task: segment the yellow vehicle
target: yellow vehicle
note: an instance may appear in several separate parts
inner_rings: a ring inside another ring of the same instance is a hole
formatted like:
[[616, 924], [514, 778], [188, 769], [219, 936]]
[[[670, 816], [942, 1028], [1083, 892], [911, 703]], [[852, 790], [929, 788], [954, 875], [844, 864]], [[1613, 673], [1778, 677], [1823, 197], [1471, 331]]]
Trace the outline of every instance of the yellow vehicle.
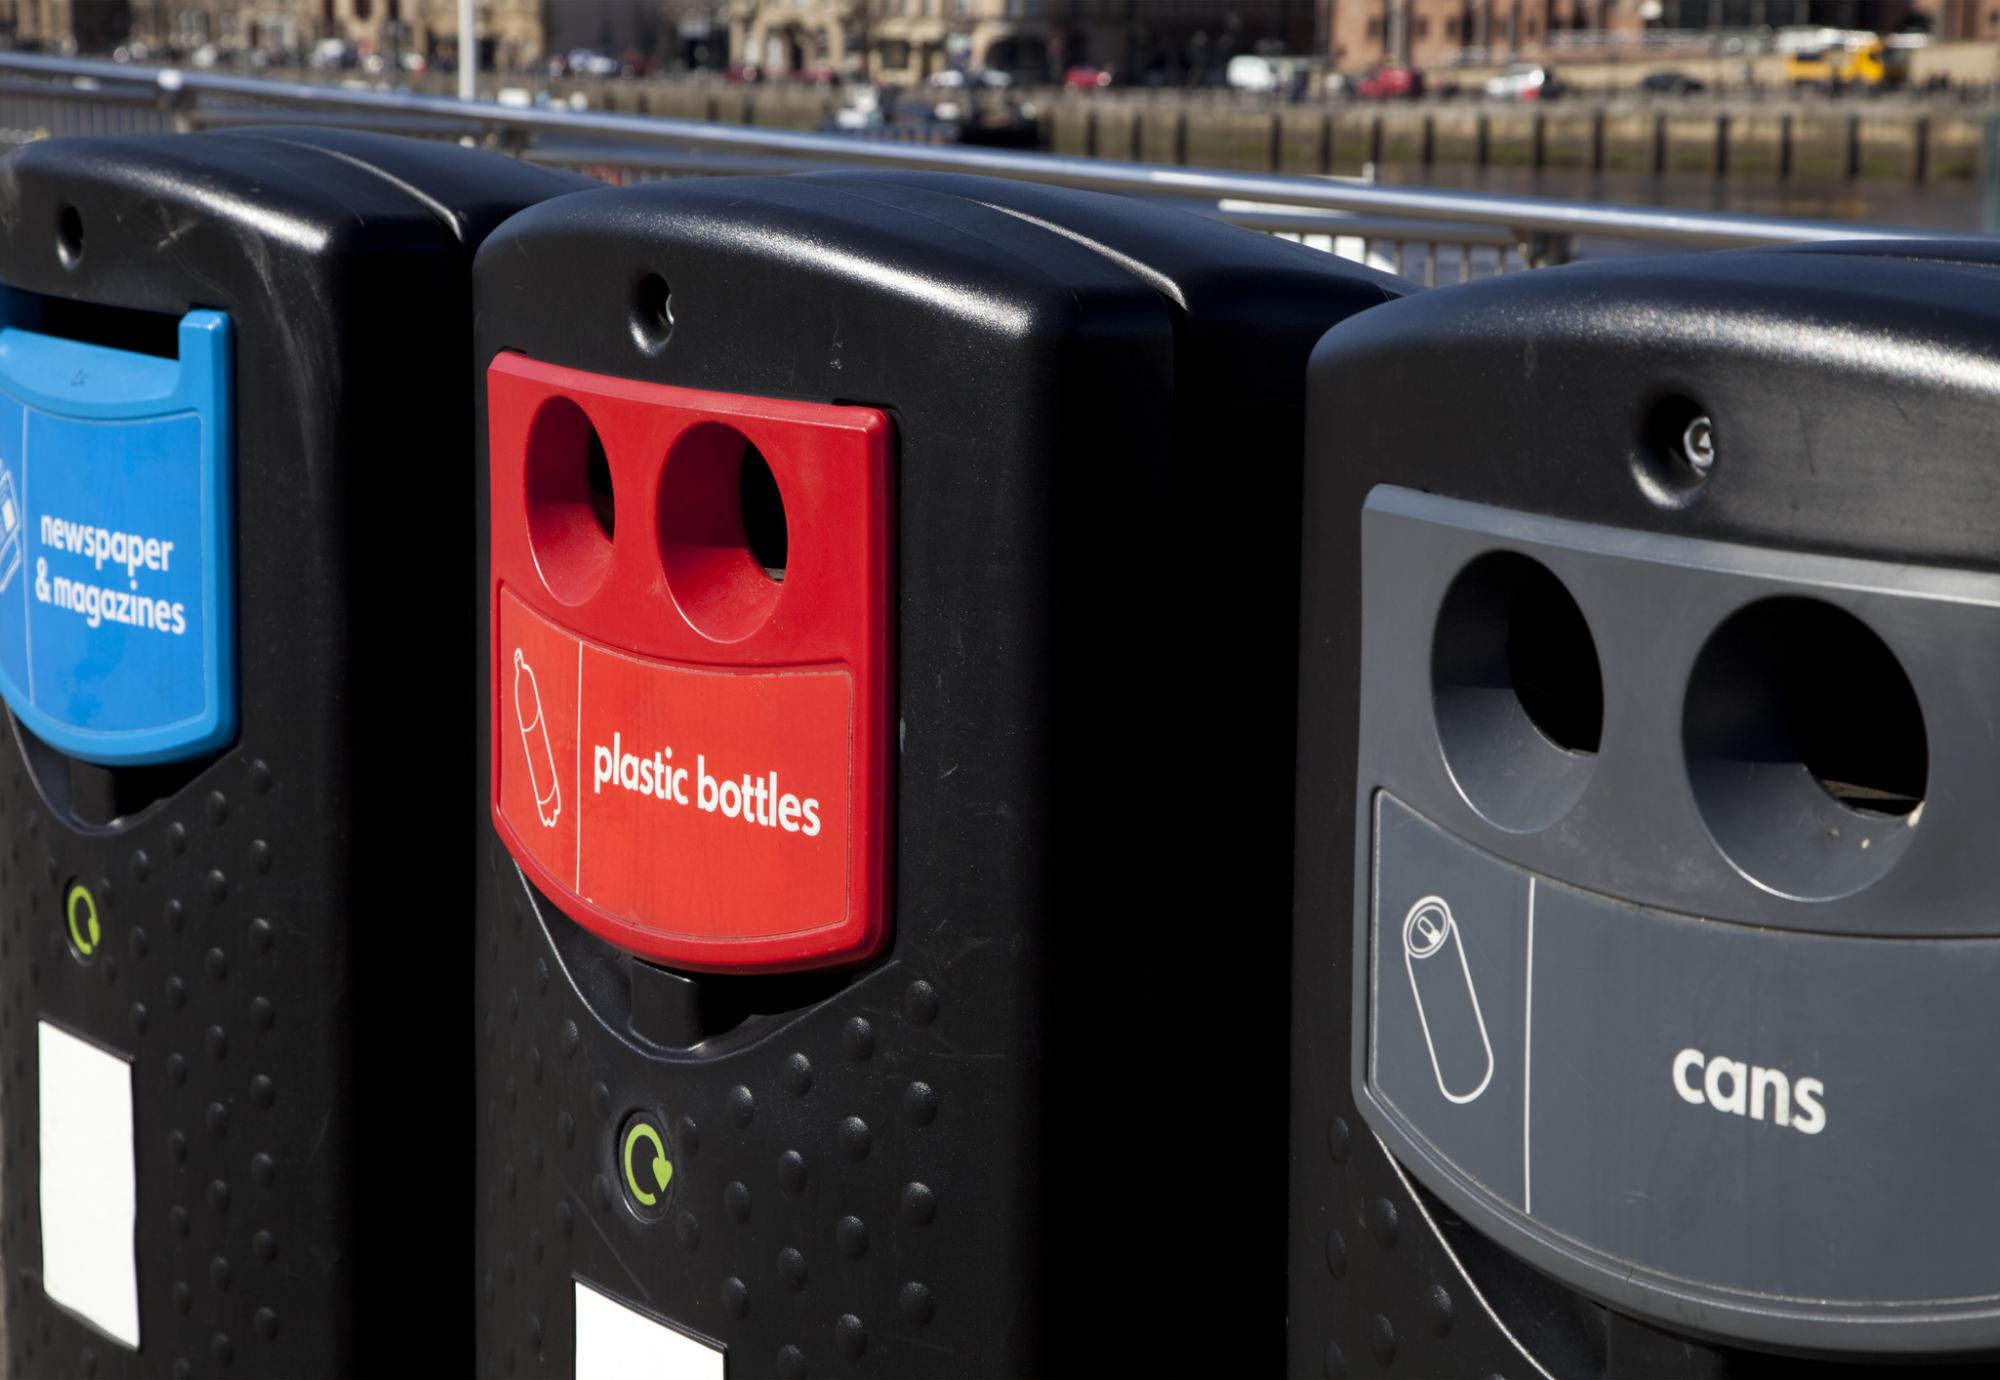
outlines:
[[1794, 51], [1787, 56], [1785, 70], [1787, 83], [1795, 88], [1814, 87], [1832, 92], [1851, 87], [1866, 90], [1879, 90], [1902, 86], [1908, 79], [1909, 57], [1907, 50], [1891, 47], [1878, 35], [1857, 35], [1842, 42]]

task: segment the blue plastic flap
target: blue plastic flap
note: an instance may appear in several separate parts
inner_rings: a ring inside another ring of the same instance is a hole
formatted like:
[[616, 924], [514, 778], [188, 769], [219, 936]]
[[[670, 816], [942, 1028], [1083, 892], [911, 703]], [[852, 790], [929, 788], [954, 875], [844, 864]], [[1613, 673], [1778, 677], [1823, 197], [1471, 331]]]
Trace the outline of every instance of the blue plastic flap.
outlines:
[[128, 352], [10, 327], [0, 329], [0, 695], [31, 731], [65, 753], [104, 764], [158, 763], [201, 755], [230, 742], [236, 731], [231, 419], [230, 321], [222, 312], [193, 311], [178, 324], [178, 360]]

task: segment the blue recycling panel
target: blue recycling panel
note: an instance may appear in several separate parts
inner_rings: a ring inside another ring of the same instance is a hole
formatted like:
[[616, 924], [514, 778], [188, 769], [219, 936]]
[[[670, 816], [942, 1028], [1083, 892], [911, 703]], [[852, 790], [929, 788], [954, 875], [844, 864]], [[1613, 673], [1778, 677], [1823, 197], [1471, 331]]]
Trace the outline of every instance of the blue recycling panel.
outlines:
[[112, 349], [14, 327], [0, 328], [0, 697], [33, 733], [67, 754], [109, 765], [161, 763], [206, 754], [232, 740], [236, 728], [229, 318], [200, 309], [181, 318], [176, 359]]

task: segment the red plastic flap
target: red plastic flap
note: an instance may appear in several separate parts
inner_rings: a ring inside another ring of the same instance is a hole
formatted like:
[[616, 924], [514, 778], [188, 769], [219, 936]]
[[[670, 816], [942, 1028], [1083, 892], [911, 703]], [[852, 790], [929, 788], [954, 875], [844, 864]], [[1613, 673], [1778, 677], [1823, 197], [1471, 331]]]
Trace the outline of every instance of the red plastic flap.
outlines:
[[[671, 966], [722, 971], [799, 969], [861, 960], [880, 950], [886, 939], [892, 543], [889, 422], [876, 410], [743, 397], [606, 378], [503, 353], [488, 369], [491, 506], [492, 812], [499, 834], [532, 881], [582, 924], [610, 941]], [[753, 446], [781, 495], [788, 546], [781, 580], [765, 569], [745, 534], [742, 469]], [[592, 483], [592, 433], [601, 445], [600, 476]]]

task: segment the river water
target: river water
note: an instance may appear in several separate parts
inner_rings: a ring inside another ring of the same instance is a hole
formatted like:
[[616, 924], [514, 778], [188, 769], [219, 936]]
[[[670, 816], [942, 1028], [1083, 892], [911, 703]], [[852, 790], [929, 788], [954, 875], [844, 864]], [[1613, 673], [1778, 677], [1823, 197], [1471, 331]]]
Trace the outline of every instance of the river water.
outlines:
[[[1894, 179], [1778, 182], [1775, 178], [1718, 179], [1698, 174], [1591, 173], [1576, 169], [1444, 167], [1422, 170], [1385, 168], [1379, 180], [1385, 185], [1416, 185], [1454, 190], [1691, 211], [1708, 211], [1842, 222], [1870, 228], [1981, 233], [1983, 187], [1969, 179], [1940, 180], [1920, 186]], [[1394, 245], [1314, 237], [1306, 241], [1385, 270], [1417, 277], [1423, 275], [1423, 247]], [[1494, 249], [1473, 249], [1469, 266], [1462, 264], [1459, 249], [1446, 243], [1438, 248], [1435, 281], [1445, 283], [1486, 276], [1499, 267]], [[1571, 247], [1574, 260], [1588, 260], [1673, 251], [1676, 246], [1583, 236]], [[1509, 252], [1507, 268], [1521, 266], [1519, 254]]]
[[1651, 175], [1627, 173], [1592, 174], [1576, 169], [1477, 168], [1435, 166], [1429, 170], [1384, 169], [1380, 181], [1392, 185], [1423, 185], [1451, 189], [1668, 208], [1846, 221], [1877, 227], [1904, 227], [1977, 233], [1981, 230], [1982, 188], [1977, 181], [1966, 179], [1937, 180], [1920, 186], [1892, 178], [1845, 181], [1779, 181], [1774, 178], [1715, 178], [1698, 174]]

